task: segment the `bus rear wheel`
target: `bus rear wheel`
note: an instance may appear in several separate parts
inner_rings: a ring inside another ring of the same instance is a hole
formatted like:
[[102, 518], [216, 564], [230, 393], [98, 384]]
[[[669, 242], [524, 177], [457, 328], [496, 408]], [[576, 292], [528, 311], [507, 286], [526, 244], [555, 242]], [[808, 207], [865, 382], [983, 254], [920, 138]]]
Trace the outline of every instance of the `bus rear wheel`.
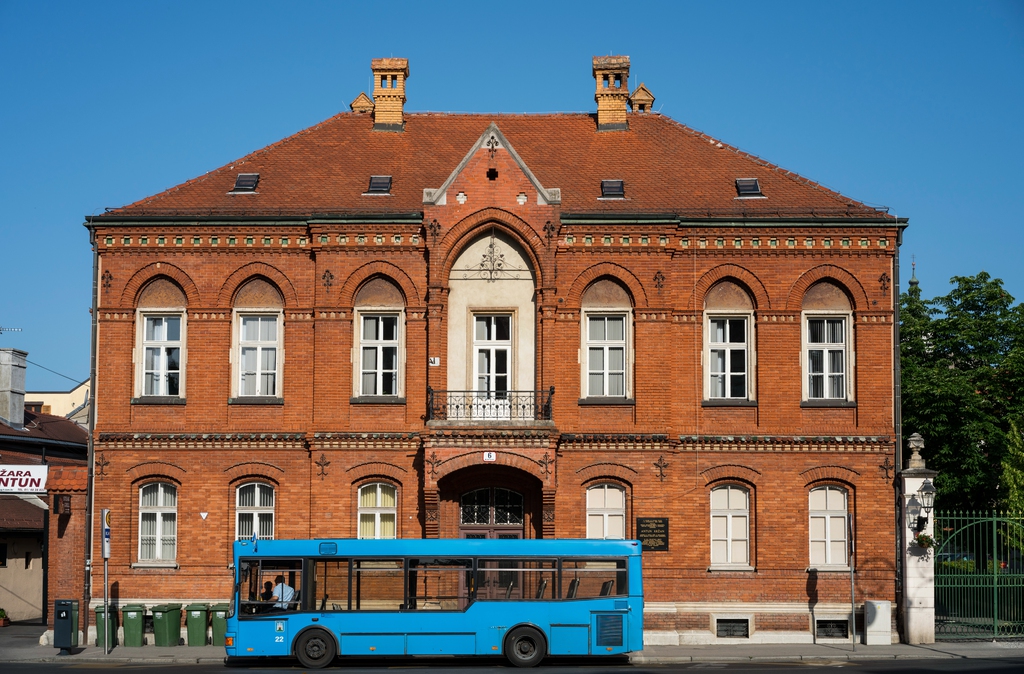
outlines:
[[506, 638], [505, 643], [505, 654], [510, 663], [518, 667], [533, 667], [539, 664], [546, 654], [546, 644], [543, 634], [535, 628], [523, 626], [512, 630]]
[[311, 669], [317, 669], [325, 667], [332, 663], [336, 656], [336, 648], [333, 638], [321, 629], [309, 631], [301, 635], [295, 646], [295, 654], [302, 666]]

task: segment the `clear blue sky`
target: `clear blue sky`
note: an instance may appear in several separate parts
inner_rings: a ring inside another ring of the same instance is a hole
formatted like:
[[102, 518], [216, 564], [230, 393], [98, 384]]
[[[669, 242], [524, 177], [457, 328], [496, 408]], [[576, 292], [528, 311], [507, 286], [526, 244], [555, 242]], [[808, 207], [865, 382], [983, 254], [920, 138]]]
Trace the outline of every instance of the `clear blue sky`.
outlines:
[[[1024, 239], [1021, 213], [1024, 164], [1024, 2], [583, 2], [435, 3], [299, 2], [0, 2], [0, 327], [21, 327], [24, 332], [0, 334], [0, 346], [27, 349], [31, 361], [80, 381], [88, 376], [91, 257], [83, 217], [164, 190], [334, 115], [369, 86], [370, 58], [396, 55], [410, 58], [407, 110], [502, 112], [592, 111], [595, 107], [589, 59], [596, 54], [628, 54], [632, 59], [631, 87], [644, 81], [662, 113], [861, 201], [885, 206], [911, 222], [903, 244], [904, 288], [912, 256], [926, 297], [947, 293], [949, 277], [986, 271], [1004, 280], [1011, 295], [1024, 300]], [[68, 389], [73, 383], [31, 364], [28, 389]]]

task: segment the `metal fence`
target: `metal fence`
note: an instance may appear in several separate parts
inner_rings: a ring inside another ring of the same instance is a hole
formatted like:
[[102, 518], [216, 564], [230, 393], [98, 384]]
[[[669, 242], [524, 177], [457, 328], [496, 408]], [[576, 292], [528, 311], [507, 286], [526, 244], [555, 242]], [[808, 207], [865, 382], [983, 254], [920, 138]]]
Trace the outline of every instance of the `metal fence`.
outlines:
[[1008, 639], [1024, 637], [1024, 513], [976, 512], [936, 512], [934, 560], [935, 568], [935, 637], [941, 640], [972, 639]]
[[554, 386], [547, 390], [535, 391], [461, 391], [428, 389], [427, 420], [466, 421], [546, 421], [551, 420]]

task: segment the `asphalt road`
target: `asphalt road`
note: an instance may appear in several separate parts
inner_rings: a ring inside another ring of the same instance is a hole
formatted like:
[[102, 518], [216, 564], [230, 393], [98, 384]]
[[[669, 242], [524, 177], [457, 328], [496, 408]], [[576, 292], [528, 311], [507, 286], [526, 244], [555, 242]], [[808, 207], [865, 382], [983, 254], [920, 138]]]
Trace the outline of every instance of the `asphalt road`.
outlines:
[[[777, 663], [764, 662], [750, 663], [715, 663], [705, 662], [650, 666], [634, 666], [624, 662], [566, 660], [550, 661], [531, 671], [537, 674], [666, 674], [672, 672], [692, 672], [715, 671], [774, 674], [800, 673], [805, 674], [826, 669], [869, 674], [937, 674], [957, 672], [990, 672], [996, 674], [1019, 674], [1024, 671], [1024, 657], [991, 659], [902, 660], [847, 662], [810, 661]], [[185, 671], [194, 674], [247, 672], [265, 674], [305, 671], [297, 662], [284, 660], [271, 664], [263, 662], [236, 662], [229, 666], [221, 664], [174, 664], [70, 662], [66, 663], [0, 663], [3, 674], [30, 674], [92, 670], [127, 672], [169, 672]], [[484, 661], [477, 659], [387, 659], [386, 661], [345, 660], [333, 668], [318, 671], [343, 671], [347, 674], [371, 674], [401, 670], [403, 674], [419, 672], [436, 674], [440, 672], [453, 671], [459, 674], [476, 674], [500, 668], [509, 672], [520, 671], [499, 659]]]

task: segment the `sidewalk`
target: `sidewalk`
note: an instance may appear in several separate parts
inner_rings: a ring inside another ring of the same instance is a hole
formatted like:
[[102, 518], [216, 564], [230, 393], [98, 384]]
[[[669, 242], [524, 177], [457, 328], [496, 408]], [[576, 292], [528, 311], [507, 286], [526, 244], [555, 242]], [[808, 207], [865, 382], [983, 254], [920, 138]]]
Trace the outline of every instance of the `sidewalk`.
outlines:
[[[924, 646], [897, 644], [889, 646], [867, 646], [858, 644], [854, 652], [849, 644], [839, 645], [785, 644], [736, 645], [649, 646], [629, 657], [631, 664], [643, 665], [697, 662], [731, 662], [748, 661], [771, 662], [799, 661], [834, 662], [851, 660], [1024, 658], [1024, 642], [945, 642]], [[225, 654], [223, 647], [206, 646], [198, 647], [165, 647], [145, 646], [140, 648], [116, 647], [106, 656], [101, 648], [91, 645], [77, 647], [70, 656], [59, 656], [57, 648], [39, 645], [39, 638], [46, 629], [38, 625], [15, 624], [0, 630], [0, 662], [21, 661], [75, 663], [129, 662], [138, 663], [214, 664], [224, 662]]]

